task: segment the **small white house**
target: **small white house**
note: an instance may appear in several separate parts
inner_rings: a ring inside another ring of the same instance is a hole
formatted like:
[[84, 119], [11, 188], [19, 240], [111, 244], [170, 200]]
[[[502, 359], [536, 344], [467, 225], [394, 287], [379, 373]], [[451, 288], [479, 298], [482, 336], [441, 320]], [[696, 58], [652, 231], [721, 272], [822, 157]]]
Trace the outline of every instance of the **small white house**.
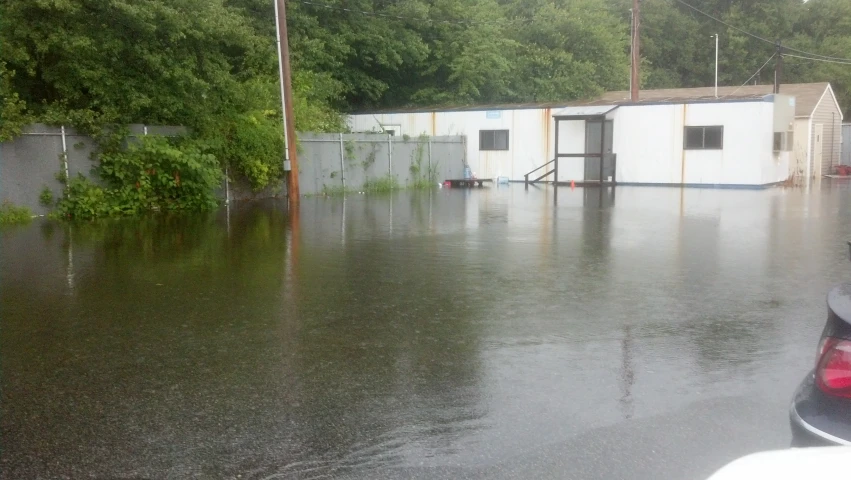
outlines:
[[[823, 119], [834, 116], [838, 133], [842, 118], [829, 83], [786, 85], [781, 86], [782, 95], [771, 95], [771, 86], [722, 87], [716, 99], [713, 88], [644, 90], [639, 102], [629, 102], [627, 92], [610, 92], [592, 101], [539, 104], [499, 105], [354, 114], [348, 119], [352, 131], [370, 131], [412, 136], [461, 134], [467, 137], [467, 163], [479, 178], [509, 177], [513, 181], [534, 180], [569, 182], [600, 182], [600, 146], [605, 150], [602, 175], [604, 183], [610, 180], [623, 183], [725, 185], [759, 186], [783, 181], [792, 176], [819, 176], [839, 162], [840, 134], [827, 135], [822, 132], [835, 132]], [[606, 127], [602, 137], [600, 126], [604, 123]]]

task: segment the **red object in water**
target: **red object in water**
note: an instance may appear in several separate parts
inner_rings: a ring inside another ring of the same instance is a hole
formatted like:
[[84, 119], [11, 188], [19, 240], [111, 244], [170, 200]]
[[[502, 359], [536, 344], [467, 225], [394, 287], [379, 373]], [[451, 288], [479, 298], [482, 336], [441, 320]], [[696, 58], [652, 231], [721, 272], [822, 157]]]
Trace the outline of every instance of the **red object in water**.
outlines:
[[851, 166], [847, 165], [838, 165], [836, 168], [838, 174], [842, 176], [847, 176], [851, 175]]
[[451, 187], [451, 182], [449, 181], [445, 181], [444, 183], [444, 187]]

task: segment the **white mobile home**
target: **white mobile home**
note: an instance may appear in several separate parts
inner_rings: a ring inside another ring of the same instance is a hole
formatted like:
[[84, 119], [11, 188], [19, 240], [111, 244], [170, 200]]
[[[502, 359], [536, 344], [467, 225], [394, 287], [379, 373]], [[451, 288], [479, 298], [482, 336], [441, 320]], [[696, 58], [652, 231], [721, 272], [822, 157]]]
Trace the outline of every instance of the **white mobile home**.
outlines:
[[[521, 182], [529, 172], [531, 180], [551, 171], [542, 181], [600, 182], [600, 127], [605, 119], [603, 180], [627, 183], [726, 185], [764, 185], [782, 181], [793, 175], [819, 176], [839, 161], [839, 135], [816, 134], [817, 130], [828, 131], [820, 111], [835, 108], [836, 132], [842, 118], [829, 84], [782, 85], [783, 96], [770, 95], [771, 86], [722, 87], [716, 99], [713, 88], [642, 90], [640, 102], [628, 102], [626, 92], [611, 92], [589, 102], [482, 106], [355, 114], [349, 120], [353, 131], [384, 131], [399, 136], [462, 134], [467, 136], [467, 163], [480, 178], [508, 177]], [[826, 150], [834, 159], [824, 166], [824, 155], [817, 154]], [[556, 156], [556, 139], [559, 139], [559, 161], [550, 163]]]

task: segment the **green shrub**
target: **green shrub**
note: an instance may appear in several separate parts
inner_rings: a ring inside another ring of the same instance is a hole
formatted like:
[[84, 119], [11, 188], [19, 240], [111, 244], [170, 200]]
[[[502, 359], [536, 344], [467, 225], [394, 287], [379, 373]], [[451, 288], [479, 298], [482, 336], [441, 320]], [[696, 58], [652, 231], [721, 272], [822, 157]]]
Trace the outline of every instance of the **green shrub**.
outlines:
[[216, 206], [215, 189], [220, 185], [222, 174], [218, 162], [214, 156], [204, 152], [203, 145], [190, 139], [147, 136], [125, 149], [112, 147], [99, 155], [100, 164], [98, 170], [104, 186], [96, 185], [82, 176], [72, 179], [68, 184], [65, 196], [59, 201], [58, 215], [65, 218], [86, 219], [119, 215], [134, 215], [152, 211], [207, 210]]
[[230, 171], [245, 178], [254, 190], [258, 191], [283, 178], [283, 151], [284, 145], [283, 132], [280, 118], [271, 111], [269, 112], [255, 112], [239, 115], [218, 125], [217, 131], [205, 133], [204, 138], [216, 140], [209, 143], [212, 152], [225, 164], [231, 167]]
[[32, 219], [32, 213], [28, 208], [21, 206], [17, 206], [9, 202], [3, 202], [0, 206], [0, 225], [17, 225], [29, 223]]
[[52, 192], [48, 186], [44, 186], [39, 196], [39, 203], [43, 206], [48, 207], [52, 206], [54, 201], [54, 197]]

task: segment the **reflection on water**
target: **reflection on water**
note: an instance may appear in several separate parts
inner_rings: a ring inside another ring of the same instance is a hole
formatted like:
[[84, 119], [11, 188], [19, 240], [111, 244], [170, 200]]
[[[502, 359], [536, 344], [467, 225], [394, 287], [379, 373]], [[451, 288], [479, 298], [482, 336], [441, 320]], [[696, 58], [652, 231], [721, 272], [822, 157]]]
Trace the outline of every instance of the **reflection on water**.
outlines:
[[377, 471], [394, 467], [486, 464], [609, 425], [655, 415], [713, 396], [768, 392], [784, 410], [789, 384], [798, 380], [812, 345], [798, 340], [818, 334], [824, 291], [846, 276], [844, 239], [851, 237], [849, 190], [842, 188], [750, 191], [652, 188], [554, 189], [512, 187], [401, 193], [390, 196], [351, 196], [344, 199], [306, 198], [296, 218], [278, 204], [236, 205], [211, 216], [153, 218], [71, 226], [47, 222], [2, 232], [2, 448], [0, 470], [3, 478], [69, 477], [172, 478], [307, 478], [324, 475], [369, 478]]

